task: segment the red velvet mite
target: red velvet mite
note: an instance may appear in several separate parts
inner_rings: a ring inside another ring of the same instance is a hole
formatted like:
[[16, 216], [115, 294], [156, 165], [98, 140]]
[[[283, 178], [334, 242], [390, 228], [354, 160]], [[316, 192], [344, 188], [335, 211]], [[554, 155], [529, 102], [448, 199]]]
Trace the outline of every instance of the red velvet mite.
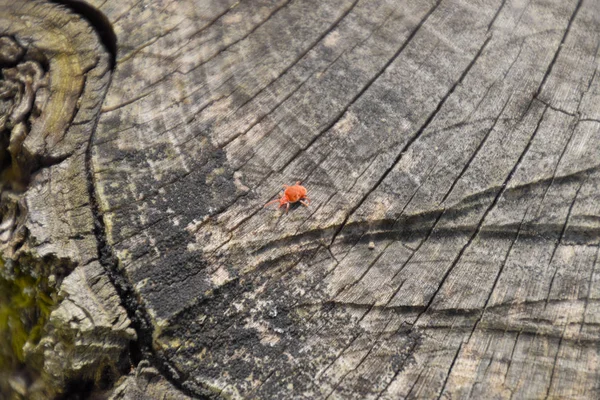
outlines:
[[284, 193], [277, 199], [271, 201], [267, 203], [264, 207], [274, 203], [279, 202], [279, 208], [285, 205], [286, 207], [286, 213], [289, 209], [290, 203], [294, 203], [299, 202], [305, 206], [309, 206], [310, 200], [307, 196], [307, 189], [303, 186], [300, 185], [300, 180], [293, 185], [294, 186], [283, 185]]

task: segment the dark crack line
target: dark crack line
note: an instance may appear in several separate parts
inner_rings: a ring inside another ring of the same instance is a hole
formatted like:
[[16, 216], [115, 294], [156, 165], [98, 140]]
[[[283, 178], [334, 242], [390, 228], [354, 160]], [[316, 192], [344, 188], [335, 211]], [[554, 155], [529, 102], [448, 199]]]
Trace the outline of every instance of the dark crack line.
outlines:
[[[422, 375], [425, 370], [424, 366], [419, 372], [415, 380], [410, 387], [407, 393], [406, 399], [407, 398], [411, 398], [410, 396], [413, 392], [420, 380]], [[377, 400], [379, 397], [378, 395]]]
[[540, 202], [540, 209], [543, 204], [546, 198], [548, 192], [554, 183], [556, 178], [556, 174], [559, 168], [563, 158], [573, 138], [578, 125], [578, 123], [576, 123], [572, 130], [567, 142], [564, 147], [554, 168], [551, 180], [545, 189], [542, 198]]
[[589, 122], [600, 123], [600, 120], [599, 119], [587, 118], [583, 118], [578, 121], [580, 122]]
[[[93, 162], [93, 145], [100, 117], [98, 116], [93, 124], [86, 148], [84, 161], [90, 207], [93, 217], [93, 231], [97, 244], [98, 260], [104, 269], [111, 283], [115, 289], [137, 335], [137, 342], [133, 343], [141, 355], [150, 361], [159, 371], [168, 380], [181, 392], [193, 398], [203, 398], [181, 384], [187, 379], [182, 373], [174, 368], [164, 357], [154, 350], [153, 343], [153, 330], [152, 321], [144, 305], [137, 295], [131, 283], [119, 267], [119, 261], [107, 239], [106, 227], [97, 193]], [[112, 82], [112, 72], [108, 79], [107, 87], [102, 102], [103, 102]], [[140, 361], [134, 360], [132, 355], [132, 362]]]
[[203, 398], [184, 387], [180, 382], [181, 378], [184, 382], [186, 378], [153, 349], [153, 328], [150, 316], [136, 293], [132, 285], [119, 268], [119, 262], [112, 248], [108, 243], [105, 224], [97, 196], [96, 184], [93, 172], [93, 162], [92, 157], [93, 139], [95, 135], [98, 121], [97, 119], [92, 130], [85, 155], [85, 165], [89, 200], [94, 220], [93, 234], [96, 238], [99, 261], [105, 270], [109, 279], [114, 287], [129, 318], [136, 332], [138, 338], [136, 344], [144, 358], [148, 359], [160, 372], [167, 379], [180, 391], [193, 398]]
[[[520, 27], [520, 23], [523, 17], [530, 7], [533, 0], [529, 0], [523, 9], [519, 16], [517, 20], [513, 25], [513, 31], [515, 31], [517, 27]], [[532, 36], [537, 34], [533, 32]]]
[[95, 325], [94, 319], [90, 312], [84, 307], [79, 304], [75, 301], [74, 301], [69, 297], [67, 297], [66, 300], [68, 301], [74, 306], [82, 312], [85, 316], [85, 317], [89, 319], [92, 325]]
[[[353, 104], [370, 88], [377, 79], [383, 75], [388, 68], [399, 56], [412, 40], [431, 15], [437, 8], [442, 0], [438, 0], [435, 4], [420, 21], [397, 51], [394, 54], [383, 66], [361, 89], [334, 118], [331, 122], [324, 127], [318, 134], [313, 137], [307, 145], [299, 149], [288, 161], [286, 165], [290, 164], [306, 150], [312, 146], [323, 134], [331, 129], [336, 123], [340, 121]], [[350, 215], [348, 215], [345, 220], [346, 222]], [[350, 214], [356, 210], [354, 208]], [[333, 237], [334, 240], [337, 233]]]
[[476, 236], [480, 233], [487, 216], [495, 206], [505, 191], [508, 183], [520, 166], [534, 139], [544, 118], [547, 108], [544, 109], [535, 129], [530, 137], [528, 142], [511, 170], [505, 179], [501, 189], [496, 195], [490, 206], [489, 205], [479, 222], [477, 227], [465, 245], [461, 249], [456, 257], [442, 278], [437, 288], [431, 297], [424, 310], [416, 319], [415, 323], [426, 313], [427, 313], [436, 296], [441, 289], [448, 277], [460, 260], [465, 251], [469, 248]]
[[[354, 49], [365, 42], [387, 22], [388, 17], [386, 20], [372, 32], [371, 32], [367, 38], [356, 44], [348, 50], [343, 51], [330, 63], [323, 69], [320, 71], [316, 71], [311, 74], [305, 79], [294, 89], [265, 114], [256, 121], [248, 128], [244, 131], [235, 135], [224, 142], [220, 147], [225, 147], [239, 137], [245, 135], [257, 125], [261, 123], [264, 119], [275, 111], [293, 95], [297, 92], [310, 80], [319, 73], [321, 74], [325, 74], [329, 68], [335, 64], [343, 55], [351, 53]], [[256, 95], [249, 99], [233, 112], [237, 111], [259, 96], [262, 92], [269, 88], [273, 83], [283, 76], [294, 66], [303, 59], [305, 55], [317, 45], [325, 36], [333, 31], [339, 24], [354, 8], [358, 1], [355, 1], [351, 7], [343, 16], [339, 19], [322, 35], [304, 52], [298, 57], [296, 61], [279, 74], [272, 82], [260, 90]], [[264, 135], [266, 136], [276, 128], [272, 128]]]
[[488, 25], [487, 30], [488, 31], [490, 31], [499, 15], [505, 6], [506, 0], [502, 0], [502, 2], [500, 6], [494, 15], [492, 19]]
[[336, 294], [331, 297], [334, 299], [336, 298], [344, 292], [350, 290], [358, 284], [369, 272], [372, 268], [379, 260], [383, 255], [389, 246], [395, 242], [391, 240], [384, 248], [374, 259], [367, 267], [360, 277], [351, 283], [344, 286], [338, 290]]
[[482, 311], [475, 323], [467, 341], [469, 343], [479, 324], [483, 318], [485, 313], [488, 308], [489, 303], [493, 294], [495, 290], [509, 258], [512, 251], [514, 245], [518, 240], [522, 229], [523, 223], [528, 213], [529, 207], [524, 214], [517, 232], [509, 247], [501, 265], [493, 283], [488, 296], [483, 306]]
[[451, 193], [456, 185], [460, 180], [471, 165], [474, 160], [477, 156], [496, 126], [499, 120], [511, 99], [512, 97], [512, 92], [504, 104], [500, 112], [494, 120], [492, 125], [483, 138], [461, 171], [458, 176], [453, 182], [449, 189], [444, 196], [440, 204], [443, 204]]
[[555, 377], [556, 367], [556, 366], [558, 362], [558, 358], [563, 340], [564, 337], [568, 326], [568, 323], [566, 323], [560, 338], [558, 344], [554, 359], [552, 370], [550, 376], [550, 380], [548, 384], [544, 399], [547, 400], [549, 397], [553, 382]]
[[129, 60], [134, 57], [138, 54], [148, 55], [152, 55], [158, 58], [168, 59], [172, 62], [176, 61], [171, 57], [162, 55], [150, 52], [142, 51], [145, 49], [150, 46], [151, 46], [159, 40], [169, 35], [175, 31], [181, 25], [182, 21], [163, 32], [157, 34], [150, 39], [138, 46], [120, 46], [121, 50], [126, 50], [130, 52], [124, 54], [121, 58], [117, 60], [117, 64], [121, 64]]
[[[345, 373], [343, 375], [338, 381], [328, 395], [326, 396], [325, 400], [329, 399], [332, 396], [348, 375], [360, 368], [360, 367], [367, 359], [371, 354], [375, 348], [379, 343], [379, 341], [385, 333], [387, 328], [392, 321], [392, 317], [390, 317], [381, 331], [377, 334], [376, 338], [372, 340], [372, 343], [365, 355], [361, 358], [356, 366]], [[340, 356], [344, 355], [342, 353]]]
[[[359, 0], [355, 0], [353, 4], [337, 19], [314, 41], [309, 44], [306, 49], [296, 56], [288, 66], [272, 80], [268, 83], [266, 83], [262, 90], [270, 85], [274, 81], [280, 78], [294, 66], [303, 59], [305, 55], [311, 50], [329, 33], [336, 28], [339, 23], [354, 7]], [[230, 79], [234, 78], [241, 79], [236, 76], [234, 71], [228, 79], [210, 92], [213, 93], [225, 85]], [[192, 96], [205, 87], [205, 85], [202, 85], [191, 92], [180, 100], [184, 100]], [[249, 70], [245, 70], [246, 75], [263, 64], [256, 64]], [[151, 85], [151, 87], [162, 81], [163, 77]], [[226, 96], [230, 96], [236, 90], [234, 89]], [[194, 67], [190, 71], [186, 71], [187, 74], [198, 67]], [[176, 72], [184, 74], [178, 70]], [[226, 97], [225, 95], [220, 97]]]
[[[313, 216], [317, 213], [319, 209], [330, 201], [337, 193], [338, 192], [333, 192], [328, 198], [328, 199], [323, 202], [319, 203], [309, 215], [308, 217], [303, 220], [303, 221], [294, 232], [293, 236], [296, 236], [300, 230], [300, 228], [305, 225], [307, 221], [311, 220]], [[329, 247], [327, 249], [330, 251]]]
[[[327, 367], [323, 370], [323, 372], [318, 375], [318, 379], [319, 378], [325, 375], [328, 370], [335, 364], [352, 345], [359, 337], [363, 335], [363, 333], [359, 333], [355, 335], [350, 339], [350, 340], [341, 350], [335, 357], [332, 361], [328, 363]], [[324, 329], [325, 323], [324, 325], [319, 328]], [[368, 311], [362, 316], [364, 317], [368, 312]], [[329, 397], [333, 391], [327, 396], [328, 397]]]
[[[586, 89], [583, 94], [582, 97], [588, 92], [595, 78], [598, 71], [598, 66], [597, 66], [596, 66], [592, 75], [588, 82]], [[600, 40], [598, 40], [595, 51], [594, 52], [594, 59], [591, 65], [595, 64], [597, 65], [596, 62], [597, 59], [600, 51]], [[581, 99], [580, 102], [581, 104]]]
[[453, 369], [458, 358], [462, 348], [465, 342], [461, 342], [453, 359], [450, 366], [448, 371], [446, 374], [443, 385], [437, 398], [437, 400], [440, 400], [443, 394], [448, 382]]
[[[119, 245], [133, 238], [146, 234], [148, 230], [160, 223], [172, 217], [167, 214], [145, 225], [139, 226], [138, 230], [134, 233], [120, 238], [112, 243], [112, 247]], [[109, 212], [103, 212], [103, 215], [107, 214]]]
[[[412, 259], [417, 253], [424, 243], [426, 243], [434, 232], [437, 225], [441, 219], [445, 212], [439, 212], [439, 213], [434, 222], [427, 235], [418, 245], [413, 252], [407, 259], [403, 264], [399, 270], [390, 278], [390, 281], [393, 281], [404, 269], [411, 261]], [[404, 284], [404, 280], [390, 297], [386, 303], [385, 303], [384, 307], [387, 307], [399, 292]]]
[[[323, 375], [337, 360], [352, 344], [359, 337], [363, 334], [362, 332], [355, 335], [350, 341], [335, 358], [320, 375]], [[311, 333], [314, 336], [318, 336], [318, 333], [328, 325], [324, 322], [322, 325], [315, 327]], [[365, 311], [357, 323], [360, 323], [364, 318], [371, 310], [373, 305], [369, 310]], [[293, 376], [296, 376], [300, 372], [298, 366], [291, 371], [294, 372]], [[273, 372], [271, 372], [266, 379], [259, 384], [259, 387], [263, 385], [271, 376]], [[286, 348], [282, 348], [280, 352], [278, 352], [278, 357], [286, 351]], [[307, 322], [308, 322], [320, 311], [316, 311]], [[297, 300], [291, 307], [295, 307], [298, 302]], [[256, 393], [257, 388], [252, 391]], [[315, 257], [318, 251], [312, 256]], [[291, 373], [289, 377], [292, 377]], [[290, 271], [288, 270], [286, 273]]]
[[[376, 400], [380, 399], [383, 394], [388, 390], [391, 385], [396, 379], [400, 373], [404, 370], [404, 367], [407, 361], [411, 356], [417, 347], [419, 343], [416, 339], [412, 344], [410, 348], [407, 352], [407, 356], [402, 360], [402, 363], [395, 372], [393, 376], [386, 385], [377, 395]], [[416, 383], [421, 375], [420, 373], [415, 382]], [[411, 390], [412, 393], [412, 387]]]
[[508, 69], [504, 75], [503, 74], [503, 79], [505, 79], [512, 70], [512, 69], [519, 59], [522, 52], [523, 48], [525, 44], [526, 39], [522, 39], [519, 46], [519, 49], [515, 58], [511, 63]]
[[123, 17], [128, 16], [130, 12], [142, 2], [142, 0], [136, 0], [135, 3], [126, 10], [120, 14], [111, 21], [112, 25], [117, 25], [117, 24]]
[[[390, 167], [386, 170], [375, 184], [349, 212], [332, 237], [330, 244], [331, 246], [348, 221], [350, 217], [366, 200], [369, 196], [385, 179], [394, 169], [410, 146], [420, 137], [439, 112], [447, 100], [453, 93], [458, 86], [464, 79], [483, 52], [492, 37], [488, 36], [479, 50], [463, 72], [459, 78], [439, 102], [435, 110], [429, 116], [425, 122], [421, 127], [408, 141], [399, 153]], [[405, 43], [390, 62], [397, 56], [425, 22], [441, 2], [438, 1], [436, 5], [425, 17], [415, 29]]]
[[[493, 365], [496, 359], [494, 351], [491, 355], [481, 378], [476, 380], [470, 388], [468, 394], [466, 398], [471, 400], [472, 394], [474, 389], [485, 382], [485, 377], [487, 376], [491, 366]], [[490, 346], [492, 342], [492, 334], [488, 338], [487, 344], [482, 356], [483, 359], [488, 353]]]
[[552, 59], [536, 92], [535, 97], [539, 96], [549, 76], [552, 72], [554, 66], [560, 54], [567, 37], [570, 31], [573, 22], [584, 0], [579, 0], [569, 20], [563, 36], [559, 45]]
[[503, 378], [503, 384], [505, 383], [507, 378], [513, 361], [516, 348], [518, 344], [519, 339], [522, 332], [523, 331], [518, 331], [515, 338], [513, 347], [511, 351], [511, 354], [508, 360], [508, 363], [506, 371]]
[[496, 79], [487, 87], [485, 92], [474, 108], [465, 119], [460, 122], [446, 127], [435, 132], [442, 132], [454, 128], [458, 128], [479, 122], [484, 122], [490, 118], [481, 118], [474, 120], [470, 120], [473, 116], [479, 109], [484, 100], [488, 99], [488, 95], [494, 86], [498, 83], [498, 79]]
[[[587, 87], [582, 96], [582, 99], [588, 92], [596, 76], [598, 71], [598, 67], [596, 67], [591, 77], [588, 82]], [[597, 58], [598, 52], [596, 52], [596, 55], [594, 59], [594, 63], [595, 63]], [[599, 41], [599, 46], [600, 44], [600, 39]], [[581, 104], [581, 101], [580, 102]]]
[[537, 97], [533, 97], [535, 99], [546, 106], [554, 111], [567, 115], [571, 117], [577, 117], [578, 115], [551, 105], [550, 103]]
[[[409, 199], [405, 203], [397, 218], [395, 218], [394, 223], [394, 227], [402, 217], [407, 207], [408, 207], [419, 192], [423, 185], [429, 181], [429, 179], [438, 166], [441, 157], [438, 157], [432, 167], [428, 171], [421, 182], [418, 185]], [[386, 213], [390, 209], [386, 209]]]
[[273, 9], [265, 19], [260, 22], [255, 26], [247, 33], [243, 36], [232, 42], [216, 52], [208, 58], [192, 68], [189, 72], [201, 67], [220, 55], [224, 52], [238, 43], [244, 40], [254, 33], [258, 29], [266, 23], [274, 15], [279, 11], [288, 5], [289, 5], [292, 0], [286, 0], [281, 4]]
[[189, 35], [190, 40], [197, 36], [204, 31], [208, 29], [212, 26], [222, 17], [229, 12], [235, 7], [239, 5], [239, 3], [243, 0], [238, 0], [240, 1], [235, 2], [220, 13], [218, 14], [211, 20], [206, 24], [199, 29]]
[[[321, 372], [320, 372], [316, 378], [317, 379], [325, 375], [328, 370], [334, 365], [353, 344], [359, 337], [363, 336], [365, 332], [361, 332], [354, 335], [350, 340], [332, 360], [328, 364], [326, 368]], [[373, 304], [365, 311], [357, 322], [357, 327], [362, 322], [364, 318], [368, 315], [375, 305]], [[313, 332], [317, 336], [320, 331], [325, 328], [327, 324], [325, 323], [318, 327], [318, 332], [316, 328]], [[327, 397], [328, 397], [332, 394], [330, 393]], [[320, 310], [315, 313], [316, 315]]]
[[586, 316], [589, 302], [591, 294], [592, 281], [597, 263], [600, 251], [600, 245], [597, 246], [597, 248], [593, 264], [592, 265], [589, 277], [587, 281], [588, 285], [585, 301], [581, 324], [580, 325], [579, 332], [580, 336], [585, 324]]
[[361, 179], [363, 175], [367, 172], [379, 157], [379, 154], [375, 154], [375, 155], [367, 165], [360, 173], [346, 192], [351, 193], [356, 185]]
[[[575, 204], [579, 194], [585, 182], [585, 177], [583, 181], [577, 190], [569, 207], [567, 215], [558, 239], [552, 251], [550, 259], [546, 268], [550, 268], [555, 255], [558, 248], [562, 242], [571, 216], [573, 208]], [[558, 271], [558, 265], [554, 270], [548, 289], [546, 297], [546, 302], [543, 309], [545, 309], [550, 299], [550, 295], [551, 291], [556, 275]]]
[[275, 369], [273, 369], [264, 380], [259, 383], [249, 394], [243, 397], [245, 399], [249, 399], [253, 398], [253, 397], [263, 385], [267, 383], [267, 381], [278, 371]]
[[154, 92], [154, 90], [150, 90], [150, 91], [143, 93], [125, 101], [121, 103], [111, 106], [102, 108], [100, 112], [103, 113], [108, 113], [114, 111], [132, 104], [148, 96]]

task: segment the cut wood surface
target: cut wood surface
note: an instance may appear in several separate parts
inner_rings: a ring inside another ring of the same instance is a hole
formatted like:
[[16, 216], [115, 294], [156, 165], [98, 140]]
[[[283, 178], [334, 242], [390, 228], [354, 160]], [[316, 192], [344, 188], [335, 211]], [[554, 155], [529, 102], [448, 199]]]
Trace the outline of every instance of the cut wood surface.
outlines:
[[[24, 49], [38, 48], [45, 56], [46, 83], [27, 86], [5, 115], [15, 115], [31, 89], [40, 109], [29, 110], [28, 123], [0, 125], [13, 147], [2, 202], [2, 257], [17, 260], [21, 253], [66, 260], [73, 269], [58, 282], [60, 299], [42, 338], [46, 372], [63, 359], [80, 361], [52, 382], [67, 387], [75, 379], [93, 379], [96, 390], [114, 398], [179, 397], [350, 399], [595, 399], [600, 398], [600, 159], [600, 0], [261, 0], [63, 1], [66, 6], [35, 1], [0, 0], [0, 53], [17, 43]], [[294, 203], [288, 212], [264, 205], [298, 180], [307, 188], [311, 206]], [[90, 338], [64, 354], [57, 331]], [[124, 358], [134, 365], [133, 373], [123, 367]], [[35, 58], [20, 55], [19, 66]]]

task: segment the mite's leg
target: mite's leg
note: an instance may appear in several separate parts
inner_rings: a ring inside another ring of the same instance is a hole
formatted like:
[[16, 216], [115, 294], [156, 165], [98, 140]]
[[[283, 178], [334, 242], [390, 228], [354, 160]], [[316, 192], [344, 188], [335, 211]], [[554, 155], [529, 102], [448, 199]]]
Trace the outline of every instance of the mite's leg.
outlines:
[[279, 202], [279, 199], [274, 199], [276, 200], [273, 200], [265, 204], [264, 207], [266, 207], [277, 202]]

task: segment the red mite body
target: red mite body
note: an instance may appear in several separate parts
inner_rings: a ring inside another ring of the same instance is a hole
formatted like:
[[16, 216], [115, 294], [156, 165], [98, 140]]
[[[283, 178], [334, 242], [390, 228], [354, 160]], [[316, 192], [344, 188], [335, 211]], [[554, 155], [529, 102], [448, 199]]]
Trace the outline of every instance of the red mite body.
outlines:
[[283, 185], [284, 189], [284, 193], [279, 198], [269, 202], [264, 207], [274, 203], [279, 202], [279, 208], [285, 205], [286, 207], [286, 213], [289, 209], [290, 203], [294, 203], [299, 202], [305, 206], [309, 206], [310, 200], [307, 196], [307, 191], [305, 187], [301, 186], [299, 180], [294, 186]]

